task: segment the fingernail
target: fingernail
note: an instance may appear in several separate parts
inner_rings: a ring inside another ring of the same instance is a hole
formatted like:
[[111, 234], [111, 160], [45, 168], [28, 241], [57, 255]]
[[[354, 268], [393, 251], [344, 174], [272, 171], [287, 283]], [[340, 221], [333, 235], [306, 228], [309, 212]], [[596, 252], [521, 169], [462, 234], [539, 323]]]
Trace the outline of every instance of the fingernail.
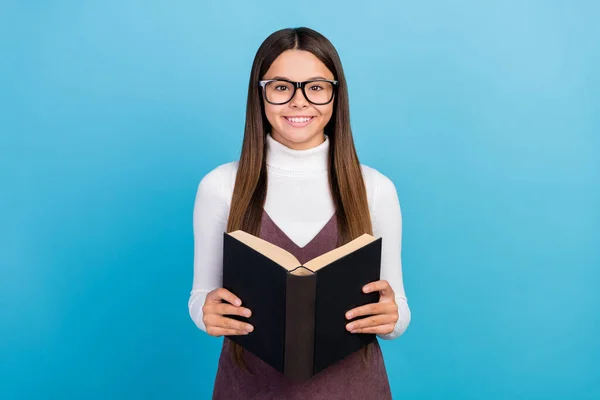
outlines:
[[241, 300], [237, 299], [236, 298], [235, 303], [237, 306], [241, 305]]
[[350, 324], [346, 327], [351, 330], [354, 328], [354, 325], [352, 324]]
[[252, 332], [253, 331], [253, 327], [252, 326], [248, 326], [247, 328], [246, 326], [246, 329], [248, 332]]
[[365, 292], [371, 289], [370, 288], [369, 286], [368, 286], [366, 286], [363, 288]]
[[249, 312], [251, 311], [245, 311], [244, 314], [246, 317], [249, 317], [251, 313]]
[[351, 313], [347, 313], [346, 316], [348, 319], [352, 318], [353, 316], [353, 314]]

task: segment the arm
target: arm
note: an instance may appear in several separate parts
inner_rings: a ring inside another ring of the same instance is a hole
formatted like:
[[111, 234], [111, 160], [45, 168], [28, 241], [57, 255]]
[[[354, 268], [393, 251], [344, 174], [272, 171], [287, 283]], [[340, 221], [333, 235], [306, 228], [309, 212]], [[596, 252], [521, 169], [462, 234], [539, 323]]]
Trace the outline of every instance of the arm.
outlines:
[[202, 309], [207, 295], [210, 291], [222, 286], [222, 262], [223, 234], [226, 230], [229, 209], [224, 189], [225, 179], [229, 178], [225, 164], [211, 171], [203, 177], [198, 186], [193, 212], [194, 256], [193, 283], [188, 305], [191, 318], [200, 329], [206, 332], [206, 327], [203, 321], [203, 313]]
[[399, 337], [407, 328], [410, 322], [411, 314], [408, 305], [403, 283], [401, 255], [402, 237], [402, 217], [400, 205], [396, 189], [394, 183], [380, 172], [377, 177], [374, 196], [373, 219], [374, 236], [383, 238], [382, 245], [381, 280], [387, 280], [395, 294], [395, 300], [398, 307], [399, 318], [393, 331], [388, 334], [377, 334], [381, 339], [390, 340]]

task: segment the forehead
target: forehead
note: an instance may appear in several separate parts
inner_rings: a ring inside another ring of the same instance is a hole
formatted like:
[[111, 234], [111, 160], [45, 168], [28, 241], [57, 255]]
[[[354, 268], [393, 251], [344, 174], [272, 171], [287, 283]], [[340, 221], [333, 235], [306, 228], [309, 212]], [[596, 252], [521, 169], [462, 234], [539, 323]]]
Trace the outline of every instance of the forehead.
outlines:
[[314, 55], [310, 52], [302, 50], [287, 50], [278, 56], [272, 64], [263, 79], [270, 79], [276, 76], [283, 77], [296, 81], [303, 81], [317, 76], [321, 76], [327, 79], [334, 79], [333, 73]]

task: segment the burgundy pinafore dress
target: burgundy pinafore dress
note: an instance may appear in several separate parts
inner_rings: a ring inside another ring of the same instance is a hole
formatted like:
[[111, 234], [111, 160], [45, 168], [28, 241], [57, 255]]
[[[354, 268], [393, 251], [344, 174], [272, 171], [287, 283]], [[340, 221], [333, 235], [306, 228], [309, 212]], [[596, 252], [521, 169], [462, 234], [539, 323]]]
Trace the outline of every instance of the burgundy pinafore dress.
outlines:
[[[352, 400], [384, 400], [392, 398], [387, 374], [381, 350], [377, 340], [369, 345], [370, 351], [367, 365], [363, 360], [363, 351], [359, 350], [320, 372], [307, 381], [301, 382], [291, 382], [279, 372], [247, 350], [243, 351], [244, 360], [253, 375], [243, 370], [234, 363], [232, 355], [234, 343], [224, 336], [213, 392], [213, 400], [297, 400], [333, 400], [337, 399]], [[302, 263], [336, 248], [337, 234], [337, 222], [335, 216], [331, 218], [318, 234], [305, 247], [299, 247], [276, 225], [266, 212], [263, 211], [260, 234], [261, 238], [285, 249], [290, 252]]]

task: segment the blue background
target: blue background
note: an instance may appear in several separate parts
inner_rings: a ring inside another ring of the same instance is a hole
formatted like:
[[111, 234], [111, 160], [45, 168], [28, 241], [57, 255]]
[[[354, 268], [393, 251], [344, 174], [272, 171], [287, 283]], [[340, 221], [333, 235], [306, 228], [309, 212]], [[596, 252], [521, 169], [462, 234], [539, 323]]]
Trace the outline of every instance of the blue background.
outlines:
[[379, 169], [396, 183], [404, 215], [403, 255], [405, 287], [414, 319], [404, 335], [393, 341], [381, 341], [394, 397], [405, 399], [600, 399], [600, 139], [600, 52], [599, 3], [591, 1], [370, 1], [366, 4], [345, 2], [151, 1], [1, 1], [0, 12], [0, 399], [31, 399], [198, 399], [210, 397], [222, 340], [198, 331], [188, 315], [187, 302], [192, 281], [192, 206], [200, 177], [217, 165], [237, 159], [241, 147], [249, 72], [257, 47], [273, 30], [305, 25], [324, 33], [339, 50], [350, 87], [352, 124], [361, 162]]

